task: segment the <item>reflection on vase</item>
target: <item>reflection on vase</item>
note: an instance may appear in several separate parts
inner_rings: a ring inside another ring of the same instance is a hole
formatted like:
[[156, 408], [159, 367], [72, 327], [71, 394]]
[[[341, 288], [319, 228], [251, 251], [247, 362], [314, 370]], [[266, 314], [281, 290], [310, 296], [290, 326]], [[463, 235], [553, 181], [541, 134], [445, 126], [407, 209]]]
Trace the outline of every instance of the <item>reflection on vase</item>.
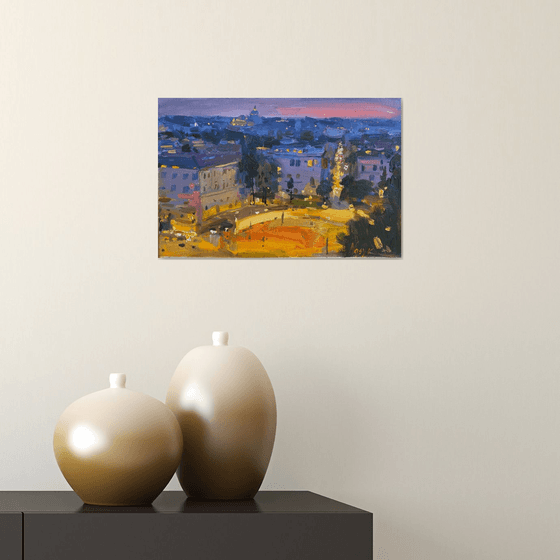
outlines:
[[187, 512], [204, 512], [227, 513], [256, 513], [262, 511], [254, 499], [234, 500], [206, 500], [191, 498], [187, 498], [183, 505], [182, 511]]
[[116, 513], [114, 512], [123, 513], [153, 513], [157, 511], [152, 505], [142, 506], [100, 506], [87, 504], [83, 504], [77, 511], [81, 513]]

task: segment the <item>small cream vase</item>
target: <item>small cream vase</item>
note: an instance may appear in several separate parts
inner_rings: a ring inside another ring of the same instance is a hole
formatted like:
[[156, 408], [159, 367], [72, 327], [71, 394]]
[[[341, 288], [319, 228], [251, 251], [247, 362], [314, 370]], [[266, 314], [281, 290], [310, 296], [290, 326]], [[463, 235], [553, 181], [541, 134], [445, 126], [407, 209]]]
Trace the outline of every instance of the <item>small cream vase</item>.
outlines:
[[276, 403], [273, 388], [265, 369], [257, 357], [245, 347], [228, 347], [228, 332], [213, 332], [213, 346], [204, 346], [193, 349], [182, 359], [173, 376], [167, 393], [166, 404], [177, 416], [183, 435], [183, 454], [177, 474], [182, 487], [189, 498], [223, 500], [252, 499], [261, 486], [272, 454], [276, 430]]
[[180, 428], [174, 414], [159, 400], [139, 392], [125, 389], [126, 375], [120, 374], [110, 374], [110, 388], [87, 395], [72, 403], [62, 414], [56, 426], [53, 443], [56, 460], [63, 475], [71, 487], [86, 504], [109, 506], [149, 505], [161, 493], [172, 477], [179, 463], [182, 449], [182, 437]]

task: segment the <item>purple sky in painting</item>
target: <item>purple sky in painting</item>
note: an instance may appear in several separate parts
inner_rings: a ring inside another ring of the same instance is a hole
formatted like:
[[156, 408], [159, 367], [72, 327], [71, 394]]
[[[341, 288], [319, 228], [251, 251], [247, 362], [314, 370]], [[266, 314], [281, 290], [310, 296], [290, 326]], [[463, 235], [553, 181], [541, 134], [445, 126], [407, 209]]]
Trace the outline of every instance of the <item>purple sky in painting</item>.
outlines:
[[268, 117], [299, 117], [308, 116], [318, 118], [325, 117], [362, 118], [392, 118], [399, 117], [401, 112], [401, 100], [397, 98], [159, 98], [158, 103], [159, 116], [170, 115], [197, 116], [214, 116], [219, 115], [231, 117], [237, 116], [242, 114], [246, 115], [256, 106], [261, 116]]

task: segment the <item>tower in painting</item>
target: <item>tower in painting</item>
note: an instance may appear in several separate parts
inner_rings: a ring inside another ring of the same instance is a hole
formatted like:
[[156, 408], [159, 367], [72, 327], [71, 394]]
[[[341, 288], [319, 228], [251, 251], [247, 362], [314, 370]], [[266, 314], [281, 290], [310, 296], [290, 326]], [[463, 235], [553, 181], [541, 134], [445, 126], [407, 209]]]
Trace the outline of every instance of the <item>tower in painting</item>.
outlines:
[[249, 116], [248, 121], [252, 121], [255, 124], [262, 124], [262, 118], [261, 118], [257, 109], [255, 105]]

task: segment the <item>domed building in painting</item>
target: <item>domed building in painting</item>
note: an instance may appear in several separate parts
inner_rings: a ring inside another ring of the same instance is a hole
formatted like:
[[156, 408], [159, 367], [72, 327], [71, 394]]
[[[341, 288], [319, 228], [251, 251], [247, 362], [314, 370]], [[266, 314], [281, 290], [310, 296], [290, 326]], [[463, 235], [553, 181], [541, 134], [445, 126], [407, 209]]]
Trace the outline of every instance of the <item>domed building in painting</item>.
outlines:
[[250, 113], [248, 120], [253, 122], [253, 124], [262, 124], [262, 118], [261, 118], [255, 104], [253, 109]]

